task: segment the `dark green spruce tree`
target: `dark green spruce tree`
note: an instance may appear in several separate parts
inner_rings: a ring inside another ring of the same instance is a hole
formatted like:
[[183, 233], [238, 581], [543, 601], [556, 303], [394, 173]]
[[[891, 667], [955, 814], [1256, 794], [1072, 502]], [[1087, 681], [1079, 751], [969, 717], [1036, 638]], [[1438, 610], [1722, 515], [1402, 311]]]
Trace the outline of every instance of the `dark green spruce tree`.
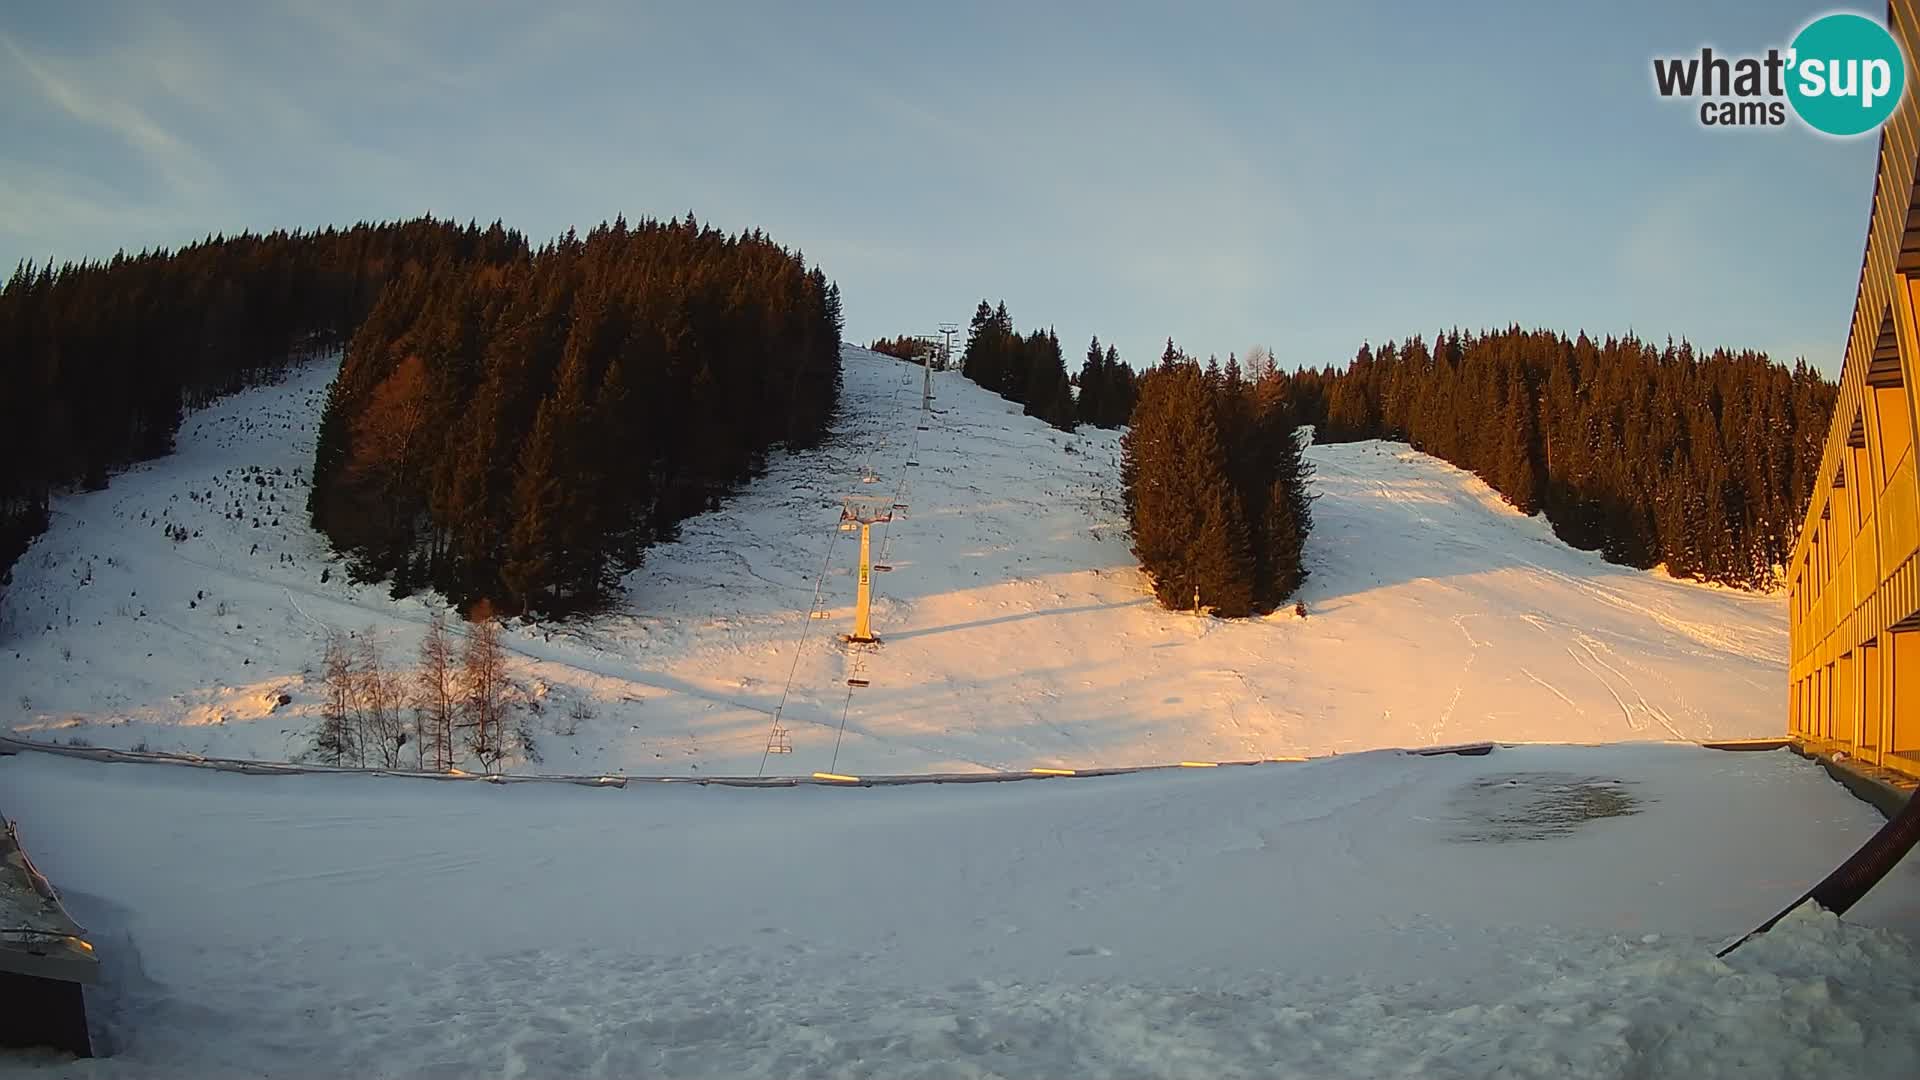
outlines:
[[1075, 405], [1075, 415], [1080, 424], [1099, 425], [1106, 414], [1101, 410], [1107, 397], [1106, 382], [1105, 355], [1096, 334], [1091, 340], [1078, 376], [1078, 393]]
[[1246, 521], [1226, 470], [1227, 451], [1217, 426], [1215, 403], [1199, 366], [1187, 362], [1155, 370], [1144, 379], [1129, 429], [1122, 441], [1124, 490], [1134, 549], [1162, 605], [1175, 610], [1191, 609], [1196, 602], [1226, 617], [1250, 614], [1254, 607], [1254, 567]]
[[1103, 366], [1103, 388], [1102, 411], [1098, 426], [1105, 428], [1117, 428], [1126, 425], [1134, 406], [1137, 379], [1132, 370], [1122, 362], [1116, 347], [1108, 345]]

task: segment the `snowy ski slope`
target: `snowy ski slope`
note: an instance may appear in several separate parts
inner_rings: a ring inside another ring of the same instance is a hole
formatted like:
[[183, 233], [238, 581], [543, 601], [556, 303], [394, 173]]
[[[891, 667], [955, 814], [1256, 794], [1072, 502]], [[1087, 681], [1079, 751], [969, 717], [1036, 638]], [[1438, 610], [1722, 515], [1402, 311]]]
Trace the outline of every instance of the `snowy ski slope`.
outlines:
[[[171, 1078], [318, 1076], [1911, 1076], [1920, 1065], [1914, 934], [1920, 930], [1920, 866], [1901, 865], [1845, 920], [1802, 912], [1721, 962], [1712, 951], [1769, 915], [1874, 831], [1878, 816], [1792, 753], [1725, 753], [1642, 741], [1777, 734], [1785, 623], [1781, 602], [1615, 568], [1563, 546], [1458, 470], [1393, 444], [1314, 448], [1319, 491], [1308, 614], [1231, 624], [1158, 610], [1125, 548], [1112, 433], [1058, 434], [949, 374], [921, 431], [916, 369], [850, 349], [841, 433], [821, 450], [775, 461], [769, 475], [650, 555], [621, 610], [583, 625], [514, 627], [515, 673], [540, 703], [532, 772], [755, 773], [781, 696], [795, 749], [771, 773], [829, 767], [860, 773], [1329, 755], [1325, 760], [1013, 784], [751, 790], [651, 783], [604, 790], [330, 775], [256, 776], [25, 753], [0, 759], [0, 801], [95, 942], [104, 972], [89, 1001], [104, 1059], [75, 1063], [41, 1051], [0, 1053], [0, 1075]], [[191, 417], [176, 455], [58, 504], [56, 526], [23, 558], [3, 608], [0, 664], [17, 735], [282, 760], [303, 751], [318, 693], [308, 680], [328, 625], [377, 635], [394, 659], [411, 651], [434, 602], [351, 585], [300, 519], [312, 432], [329, 371], [321, 365]], [[908, 508], [876, 536], [879, 650], [848, 650], [854, 543], [834, 527], [841, 495], [878, 493]], [[1355, 750], [1485, 739], [1641, 744], [1503, 747], [1482, 758]]]
[[[582, 625], [513, 627], [516, 674], [542, 706], [531, 722], [538, 759], [512, 762], [516, 771], [751, 774], [761, 769], [772, 715], [780, 705], [794, 753], [769, 759], [767, 772], [922, 772], [1283, 757], [1481, 740], [1596, 742], [1765, 736], [1780, 733], [1787, 622], [1782, 599], [1713, 589], [1617, 567], [1557, 542], [1542, 519], [1520, 517], [1473, 477], [1395, 443], [1313, 447], [1317, 501], [1305, 620], [1290, 612], [1236, 624], [1158, 610], [1128, 550], [1119, 503], [1115, 432], [1058, 433], [951, 373], [935, 374], [936, 416], [919, 415], [920, 369], [849, 347], [843, 413], [823, 449], [774, 459], [769, 474], [647, 556], [619, 611]], [[410, 658], [435, 599], [390, 600], [383, 586], [352, 586], [304, 521], [305, 475], [330, 366], [316, 363], [280, 385], [236, 395], [188, 418], [176, 454], [117, 477], [106, 491], [60, 498], [53, 527], [21, 560], [0, 612], [0, 719], [25, 738], [268, 759], [295, 759], [306, 749], [319, 696], [314, 674], [326, 626], [376, 634], [392, 660]], [[856, 542], [834, 528], [841, 495], [899, 496], [909, 507], [876, 531], [875, 628], [886, 643], [874, 652], [837, 641], [850, 626]], [[818, 585], [825, 618], [807, 619]], [[852, 674], [872, 684], [849, 695]]]

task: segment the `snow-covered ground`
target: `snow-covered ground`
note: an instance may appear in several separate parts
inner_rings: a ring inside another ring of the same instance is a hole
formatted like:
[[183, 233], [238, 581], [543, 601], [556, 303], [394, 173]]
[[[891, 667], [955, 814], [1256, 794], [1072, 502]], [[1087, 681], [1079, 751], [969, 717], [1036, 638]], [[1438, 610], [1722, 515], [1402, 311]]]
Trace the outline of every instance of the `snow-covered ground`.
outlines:
[[[649, 554], [619, 611], [586, 624], [512, 629], [518, 675], [542, 707], [529, 721], [540, 761], [512, 761], [514, 771], [716, 775], [758, 772], [779, 703], [795, 749], [767, 771], [896, 773], [1283, 757], [1488, 739], [1577, 742], [1777, 735], [1782, 731], [1786, 620], [1783, 600], [1701, 587], [1607, 564], [1555, 541], [1543, 519], [1520, 517], [1473, 477], [1394, 443], [1314, 447], [1318, 520], [1309, 544], [1308, 612], [1231, 624], [1158, 610], [1126, 545], [1117, 488], [1118, 436], [1109, 432], [1057, 433], [953, 374], [936, 375], [937, 416], [919, 415], [919, 369], [848, 348], [844, 415], [824, 449], [775, 459], [768, 475]], [[389, 600], [384, 586], [351, 586], [304, 519], [306, 469], [330, 367], [318, 363], [279, 386], [238, 394], [188, 418], [176, 454], [116, 478], [106, 491], [58, 499], [53, 527], [21, 560], [0, 612], [0, 723], [24, 738], [283, 760], [305, 751], [320, 693], [312, 680], [326, 626], [376, 635], [392, 662], [410, 659], [434, 599]], [[848, 648], [856, 542], [835, 529], [842, 494], [897, 495], [909, 508], [876, 532], [878, 651]], [[823, 619], [807, 618], [824, 564]], [[872, 683], [849, 696], [849, 676]]]
[[[1319, 761], [986, 785], [748, 790], [641, 782], [609, 790], [325, 774], [268, 777], [26, 754], [0, 759], [0, 803], [99, 948], [106, 981], [88, 996], [108, 1058], [0, 1054], [0, 1073], [153, 1078], [271, 1076], [1909, 1076], [1920, 1074], [1920, 866], [1904, 864], [1845, 920], [1801, 914], [1720, 962], [1711, 953], [1804, 890], [1879, 825], [1875, 813], [1791, 753], [1730, 753], [1652, 742], [1778, 734], [1785, 646], [1783, 602], [1622, 569], [1567, 548], [1468, 475], [1391, 443], [1318, 448], [1309, 614], [1229, 623], [1158, 610], [1126, 548], [1112, 432], [1055, 433], [953, 375], [938, 376], [938, 415], [917, 415], [919, 370], [851, 348], [840, 433], [819, 451], [775, 459], [768, 475], [649, 555], [618, 611], [581, 625], [515, 625], [507, 634], [539, 756], [514, 771], [755, 774], [781, 701], [794, 748], [767, 771], [898, 773], [1312, 756]], [[304, 522], [305, 472], [329, 370], [319, 365], [190, 417], [175, 455], [57, 504], [55, 526], [22, 560], [0, 613], [0, 718], [31, 739], [286, 760], [304, 752], [319, 694], [310, 680], [328, 626], [376, 635], [393, 662], [409, 656], [436, 601], [351, 584]], [[876, 536], [879, 649], [849, 649], [854, 543], [833, 526], [848, 493], [907, 504]], [[1626, 745], [1504, 747], [1478, 758], [1361, 751], [1486, 739]]]
[[89, 996], [110, 1057], [69, 1063], [41, 1053], [0, 1055], [0, 1072], [97, 1078], [711, 1076], [1909, 1077], [1920, 1074], [1920, 869], [1910, 860], [1842, 921], [1808, 912], [1718, 962], [1712, 952], [1788, 901], [1879, 825], [1878, 815], [1792, 754], [1640, 746], [1506, 748], [1480, 758], [1375, 752], [1306, 763], [990, 785], [749, 790], [658, 783], [603, 790], [325, 775], [262, 778], [156, 765], [105, 765], [31, 753], [0, 760], [0, 787], [30, 849], [98, 943], [106, 982]]

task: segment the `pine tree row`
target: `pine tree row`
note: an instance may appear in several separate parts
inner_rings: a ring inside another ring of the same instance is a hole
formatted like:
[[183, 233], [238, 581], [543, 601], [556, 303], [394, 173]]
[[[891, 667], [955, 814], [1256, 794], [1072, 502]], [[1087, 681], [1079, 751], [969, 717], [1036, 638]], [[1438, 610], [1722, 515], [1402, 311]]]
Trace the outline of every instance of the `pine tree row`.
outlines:
[[443, 261], [408, 269], [388, 288], [354, 335], [321, 422], [309, 510], [316, 526], [351, 557], [362, 579], [391, 579], [396, 595], [429, 584], [460, 604], [485, 599], [506, 610], [566, 613], [594, 608], [653, 541], [669, 537], [685, 516], [716, 507], [723, 493], [761, 471], [771, 448], [810, 446], [824, 435], [838, 399], [841, 320], [839, 290], [800, 257], [755, 232], [728, 236], [689, 217], [683, 221], [614, 222], [496, 265]]
[[1123, 436], [1122, 483], [1134, 550], [1164, 607], [1177, 610], [1204, 608], [1219, 616], [1236, 617], [1270, 611], [1295, 592], [1306, 577], [1302, 548], [1311, 525], [1310, 467], [1303, 459], [1285, 377], [1269, 374], [1257, 381], [1247, 379], [1234, 357], [1223, 370], [1215, 361], [1204, 367], [1179, 352], [1170, 340], [1159, 366], [1141, 377], [1127, 433]]
[[1292, 395], [1325, 442], [1378, 438], [1399, 439], [1475, 473], [1524, 512], [1544, 511], [1560, 538], [1619, 563], [1643, 568], [1664, 563], [1672, 573], [1749, 588], [1772, 585], [1803, 520], [1836, 388], [1802, 362], [1790, 370], [1759, 353], [1718, 350], [1703, 355], [1686, 342], [1658, 347], [1631, 337], [1600, 340], [1516, 327], [1474, 335], [1456, 332], [1361, 350], [1346, 370], [1304, 370], [1291, 376]]
[[1057, 336], [1051, 330], [1017, 334], [1003, 301], [995, 310], [983, 299], [972, 319], [962, 360], [962, 373], [977, 384], [1024, 406], [1023, 413], [1040, 419], [1061, 430], [1072, 431], [1076, 424], [1076, 404]]
[[1122, 361], [1115, 346], [1108, 346], [1103, 350], [1096, 336], [1091, 339], [1085, 359], [1077, 377], [1076, 416], [1080, 423], [1102, 428], [1114, 429], [1126, 425], [1133, 410], [1137, 394], [1136, 377], [1132, 369]]
[[870, 351], [881, 353], [909, 363], [920, 365], [931, 362], [936, 370], [940, 369], [940, 345], [922, 338], [900, 335], [894, 338], [875, 339], [868, 347]]

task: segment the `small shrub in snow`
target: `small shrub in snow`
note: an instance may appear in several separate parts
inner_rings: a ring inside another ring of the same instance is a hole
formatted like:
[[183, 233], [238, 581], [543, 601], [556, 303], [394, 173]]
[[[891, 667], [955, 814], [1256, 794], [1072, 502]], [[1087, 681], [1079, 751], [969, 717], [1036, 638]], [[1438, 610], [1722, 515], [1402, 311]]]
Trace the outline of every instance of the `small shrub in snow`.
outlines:
[[530, 728], [523, 720], [516, 723], [514, 727], [514, 740], [518, 745], [522, 760], [537, 764], [543, 760], [539, 752]]
[[580, 723], [594, 718], [595, 713], [588, 701], [580, 699], [572, 702], [561, 717], [557, 719], [554, 725], [555, 734], [571, 737], [577, 734]]

